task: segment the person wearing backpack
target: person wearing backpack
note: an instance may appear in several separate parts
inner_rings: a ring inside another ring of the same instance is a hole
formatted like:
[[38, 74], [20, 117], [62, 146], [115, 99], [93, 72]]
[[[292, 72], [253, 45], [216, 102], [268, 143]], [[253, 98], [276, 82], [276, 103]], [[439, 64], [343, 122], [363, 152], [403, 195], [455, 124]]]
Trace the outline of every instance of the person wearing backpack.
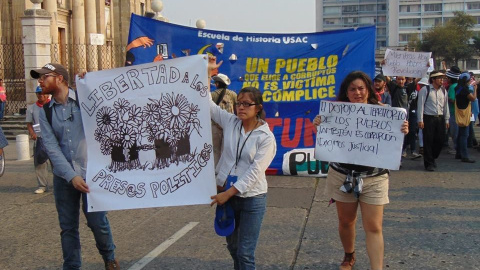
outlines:
[[476, 162], [468, 157], [467, 142], [469, 133], [469, 129], [472, 125], [470, 120], [472, 112], [471, 103], [475, 100], [477, 96], [475, 91], [470, 91], [470, 84], [469, 86], [470, 75], [467, 73], [462, 73], [459, 78], [458, 84], [455, 88], [455, 104], [456, 116], [455, 114], [456, 122], [458, 127], [458, 131], [456, 147], [456, 153], [455, 158], [467, 163], [472, 163]]
[[79, 233], [79, 223], [80, 199], [83, 203], [82, 209], [87, 220], [87, 225], [92, 231], [96, 242], [96, 246], [104, 261], [106, 269], [120, 269], [118, 262], [115, 257], [115, 247], [109, 222], [105, 212], [87, 212], [88, 203], [86, 194], [90, 190], [85, 181], [87, 162], [87, 150], [86, 141], [78, 99], [77, 92], [68, 86], [68, 72], [61, 64], [49, 63], [39, 69], [30, 70], [31, 77], [38, 80], [42, 93], [52, 95], [51, 101], [44, 105], [39, 115], [43, 141], [53, 168], [53, 175], [54, 197], [61, 230], [61, 241], [64, 261], [62, 269], [81, 269], [81, 249]]
[[444, 73], [435, 70], [431, 72], [429, 80], [430, 84], [423, 87], [418, 93], [417, 110], [417, 115], [418, 127], [423, 130], [423, 138], [424, 148], [423, 152], [424, 160], [424, 166], [427, 171], [434, 171], [437, 166], [435, 159], [438, 158], [443, 147], [445, 139], [445, 133], [449, 126], [449, 116], [448, 98], [447, 93], [443, 85]]

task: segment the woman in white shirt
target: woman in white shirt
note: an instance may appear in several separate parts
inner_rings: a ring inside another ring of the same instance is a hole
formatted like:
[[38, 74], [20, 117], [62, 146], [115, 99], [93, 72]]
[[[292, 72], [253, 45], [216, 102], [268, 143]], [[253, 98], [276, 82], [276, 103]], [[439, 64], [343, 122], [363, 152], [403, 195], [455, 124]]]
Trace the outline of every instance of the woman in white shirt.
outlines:
[[[222, 154], [216, 169], [216, 180], [219, 193], [212, 197], [212, 205], [217, 204], [222, 205], [229, 201], [235, 213], [235, 229], [231, 235], [226, 237], [228, 249], [234, 261], [234, 269], [255, 269], [255, 251], [266, 206], [267, 184], [265, 172], [275, 156], [276, 150], [275, 138], [268, 125], [261, 117], [263, 110], [263, 101], [261, 93], [258, 89], [251, 87], [245, 87], [238, 93], [236, 107], [237, 115], [229, 113], [218, 106], [210, 99], [210, 106], [211, 118], [223, 128], [224, 137]], [[224, 188], [228, 176], [236, 178], [236, 182], [230, 187]]]

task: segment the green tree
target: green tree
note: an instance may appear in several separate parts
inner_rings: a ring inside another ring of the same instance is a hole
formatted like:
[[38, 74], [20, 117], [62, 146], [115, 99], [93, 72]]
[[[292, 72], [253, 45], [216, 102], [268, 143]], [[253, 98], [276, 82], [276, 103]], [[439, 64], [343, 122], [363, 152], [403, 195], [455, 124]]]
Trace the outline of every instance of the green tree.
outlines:
[[460, 60], [470, 59], [474, 51], [469, 41], [473, 36], [473, 31], [471, 31], [475, 23], [475, 21], [473, 17], [463, 12], [454, 12], [454, 17], [442, 25], [438, 25], [430, 29], [424, 34], [422, 42], [418, 44], [420, 51], [430, 51], [437, 64], [441, 60], [446, 62], [448, 66], [455, 64]]

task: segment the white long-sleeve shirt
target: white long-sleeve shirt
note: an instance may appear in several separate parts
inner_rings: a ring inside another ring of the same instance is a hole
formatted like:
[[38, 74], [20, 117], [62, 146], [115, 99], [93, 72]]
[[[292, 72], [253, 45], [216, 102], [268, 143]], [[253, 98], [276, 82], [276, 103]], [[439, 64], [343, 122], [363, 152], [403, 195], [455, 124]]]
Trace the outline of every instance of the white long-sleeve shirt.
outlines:
[[[262, 120], [261, 126], [249, 132], [245, 132], [242, 125], [242, 121], [235, 115], [223, 110], [213, 102], [210, 97], [210, 111], [212, 120], [222, 127], [224, 137], [222, 154], [216, 168], [216, 184], [223, 187], [229, 173], [238, 177], [237, 181], [234, 185], [239, 192], [236, 196], [245, 197], [250, 197], [266, 193], [268, 188], [265, 172], [272, 161], [276, 153], [276, 142], [273, 134], [270, 130], [268, 124]], [[235, 167], [237, 151], [240, 156], [237, 166]], [[241, 152], [242, 145], [244, 146]]]

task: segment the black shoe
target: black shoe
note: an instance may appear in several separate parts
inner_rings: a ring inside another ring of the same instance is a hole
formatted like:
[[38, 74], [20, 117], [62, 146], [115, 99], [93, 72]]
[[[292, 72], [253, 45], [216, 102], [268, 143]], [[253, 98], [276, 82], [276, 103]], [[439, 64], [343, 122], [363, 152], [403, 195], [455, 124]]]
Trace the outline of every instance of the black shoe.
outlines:
[[435, 171], [435, 168], [431, 165], [427, 166], [425, 169], [428, 171]]
[[474, 163], [477, 161], [468, 158], [464, 158], [460, 160], [463, 162], [470, 163]]
[[461, 156], [456, 154], [455, 157], [455, 159], [461, 159]]

